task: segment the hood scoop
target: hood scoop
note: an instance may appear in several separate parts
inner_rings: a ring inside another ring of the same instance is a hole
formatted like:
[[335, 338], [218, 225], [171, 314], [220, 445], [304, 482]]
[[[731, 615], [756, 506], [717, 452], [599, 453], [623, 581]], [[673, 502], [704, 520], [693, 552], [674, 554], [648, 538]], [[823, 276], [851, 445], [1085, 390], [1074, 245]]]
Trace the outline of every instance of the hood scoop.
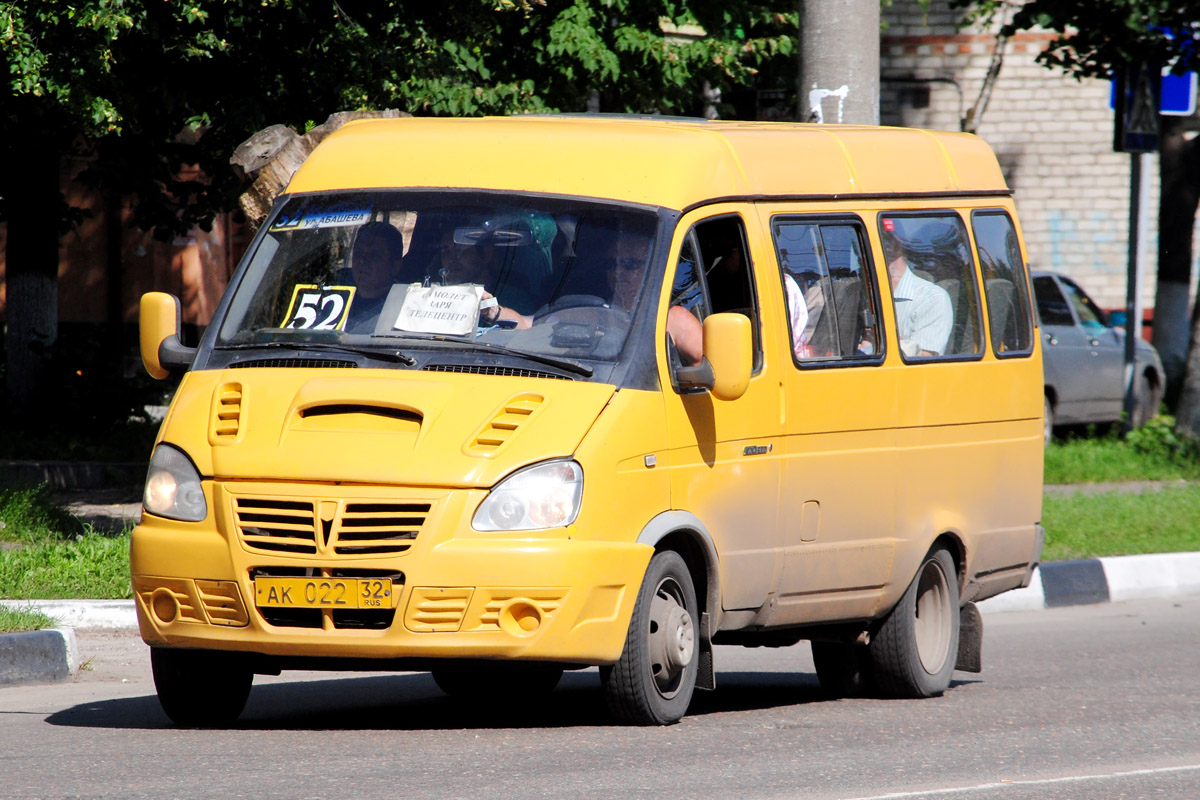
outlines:
[[299, 410], [292, 425], [292, 430], [336, 432], [355, 431], [417, 435], [424, 419], [421, 414], [410, 409], [370, 404], [337, 403], [311, 406]]
[[508, 401], [496, 412], [488, 423], [469, 440], [464, 448], [464, 452], [468, 455], [487, 458], [494, 457], [516, 434], [519, 429], [525, 424], [542, 408], [545, 398], [540, 395], [529, 393], [524, 393], [515, 396]]

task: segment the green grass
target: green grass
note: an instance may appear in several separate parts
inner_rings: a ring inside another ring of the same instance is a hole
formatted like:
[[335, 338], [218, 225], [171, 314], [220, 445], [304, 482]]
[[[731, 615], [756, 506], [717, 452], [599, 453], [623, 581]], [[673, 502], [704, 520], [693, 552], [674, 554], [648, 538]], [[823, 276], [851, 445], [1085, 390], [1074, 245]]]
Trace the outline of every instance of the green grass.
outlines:
[[1098, 494], [1078, 493], [1063, 495], [1047, 495], [1044, 500], [1042, 523], [1046, 530], [1046, 541], [1043, 556], [1044, 561], [1068, 560], [1092, 557], [1155, 553], [1200, 551], [1200, 487], [1188, 486], [1140, 493], [1107, 492]]
[[0, 550], [0, 599], [63, 599], [74, 598], [115, 599], [132, 597], [129, 579], [129, 533], [110, 535], [99, 532], [81, 522], [53, 502], [46, 488], [0, 491], [0, 542], [7, 543]]
[[51, 618], [36, 611], [24, 609], [12, 609], [5, 607], [0, 607], [0, 634], [38, 630], [54, 627], [57, 623]]
[[1103, 436], [1074, 437], [1061, 442], [1056, 440], [1045, 450], [1045, 484], [1095, 483], [1148, 480], [1200, 479], [1200, 446], [1179, 440], [1173, 432], [1174, 419], [1161, 414], [1143, 428], [1133, 432], [1124, 440], [1116, 429]]

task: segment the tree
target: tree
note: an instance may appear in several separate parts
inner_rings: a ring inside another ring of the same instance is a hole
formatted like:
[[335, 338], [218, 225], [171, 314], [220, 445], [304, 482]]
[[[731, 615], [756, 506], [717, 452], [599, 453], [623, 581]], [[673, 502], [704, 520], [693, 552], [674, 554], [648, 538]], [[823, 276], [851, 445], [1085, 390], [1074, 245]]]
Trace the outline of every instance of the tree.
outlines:
[[[1037, 58], [1044, 65], [1077, 77], [1110, 78], [1127, 63], [1158, 63], [1179, 73], [1200, 70], [1200, 3], [1195, 0], [1113, 0], [1098, 3], [1093, 0], [1032, 0], [1022, 3], [1011, 0], [951, 0], [951, 6], [966, 9], [969, 20], [990, 25], [1001, 13], [1012, 13], [1012, 19], [999, 30], [1002, 37], [1037, 27], [1060, 33]], [[1178, 433], [1200, 438], [1200, 313], [1194, 310], [1190, 325], [1175, 324], [1186, 318], [1196, 212], [1200, 197], [1200, 139], [1186, 139], [1184, 125], [1177, 119], [1161, 117], [1159, 242], [1154, 342], [1162, 354], [1168, 380], [1168, 403], [1175, 401]], [[1190, 327], [1190, 345], [1184, 340]]]
[[[394, 108], [417, 115], [466, 115], [589, 110], [685, 114], [700, 109], [702, 88], [744, 83], [761, 66], [794, 54], [796, 15], [792, 0], [454, 0], [426, 5], [377, 0], [16, 0], [0, 7], [0, 62], [6, 82], [5, 114], [0, 116], [0, 156], [18, 169], [0, 171], [0, 222], [7, 222], [7, 386], [10, 402], [29, 410], [42, 404], [39, 369], [56, 341], [58, 237], [81, 217], [62, 200], [59, 170], [67, 155], [84, 153], [91, 161], [77, 178], [111, 196], [132, 198], [135, 224], [166, 237], [210, 223], [216, 213], [232, 208], [245, 177], [228, 161], [238, 143], [271, 124], [282, 123], [301, 130], [339, 110]], [[669, 31], [698, 23], [708, 35], [688, 40]]]

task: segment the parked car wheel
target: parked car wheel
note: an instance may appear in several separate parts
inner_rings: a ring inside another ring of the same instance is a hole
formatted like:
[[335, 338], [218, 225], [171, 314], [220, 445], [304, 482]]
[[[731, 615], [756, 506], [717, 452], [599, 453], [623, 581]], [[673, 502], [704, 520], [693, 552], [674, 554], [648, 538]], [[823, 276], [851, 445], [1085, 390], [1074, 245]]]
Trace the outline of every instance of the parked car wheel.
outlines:
[[1143, 374], [1136, 379], [1134, 401], [1132, 425], [1136, 428], [1142, 427], [1157, 414], [1158, 406], [1158, 396], [1148, 376]]
[[1049, 445], [1053, 438], [1054, 430], [1054, 407], [1049, 395], [1044, 395], [1044, 444]]

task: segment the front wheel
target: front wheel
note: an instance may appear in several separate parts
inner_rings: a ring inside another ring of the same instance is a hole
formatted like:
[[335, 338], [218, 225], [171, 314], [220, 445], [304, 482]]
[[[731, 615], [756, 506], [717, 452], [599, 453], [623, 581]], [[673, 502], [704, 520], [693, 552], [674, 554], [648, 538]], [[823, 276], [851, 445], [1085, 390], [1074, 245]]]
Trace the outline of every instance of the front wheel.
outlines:
[[160, 705], [171, 720], [182, 727], [218, 727], [233, 724], [244, 708], [252, 685], [253, 671], [242, 654], [200, 650], [175, 649], [151, 647], [151, 662], [153, 677]]
[[686, 713], [696, 685], [699, 655], [697, 624], [699, 617], [694, 584], [685, 562], [677, 553], [664, 550], [651, 559], [637, 599], [622, 655], [616, 664], [600, 671], [607, 705], [611, 713], [624, 723], [639, 725], [663, 725], [677, 723]]
[[940, 696], [949, 686], [957, 657], [960, 629], [959, 591], [954, 560], [945, 548], [937, 547], [926, 556], [911, 584], [871, 640], [868, 651], [872, 662], [872, 673], [882, 692], [888, 696], [904, 698]]

